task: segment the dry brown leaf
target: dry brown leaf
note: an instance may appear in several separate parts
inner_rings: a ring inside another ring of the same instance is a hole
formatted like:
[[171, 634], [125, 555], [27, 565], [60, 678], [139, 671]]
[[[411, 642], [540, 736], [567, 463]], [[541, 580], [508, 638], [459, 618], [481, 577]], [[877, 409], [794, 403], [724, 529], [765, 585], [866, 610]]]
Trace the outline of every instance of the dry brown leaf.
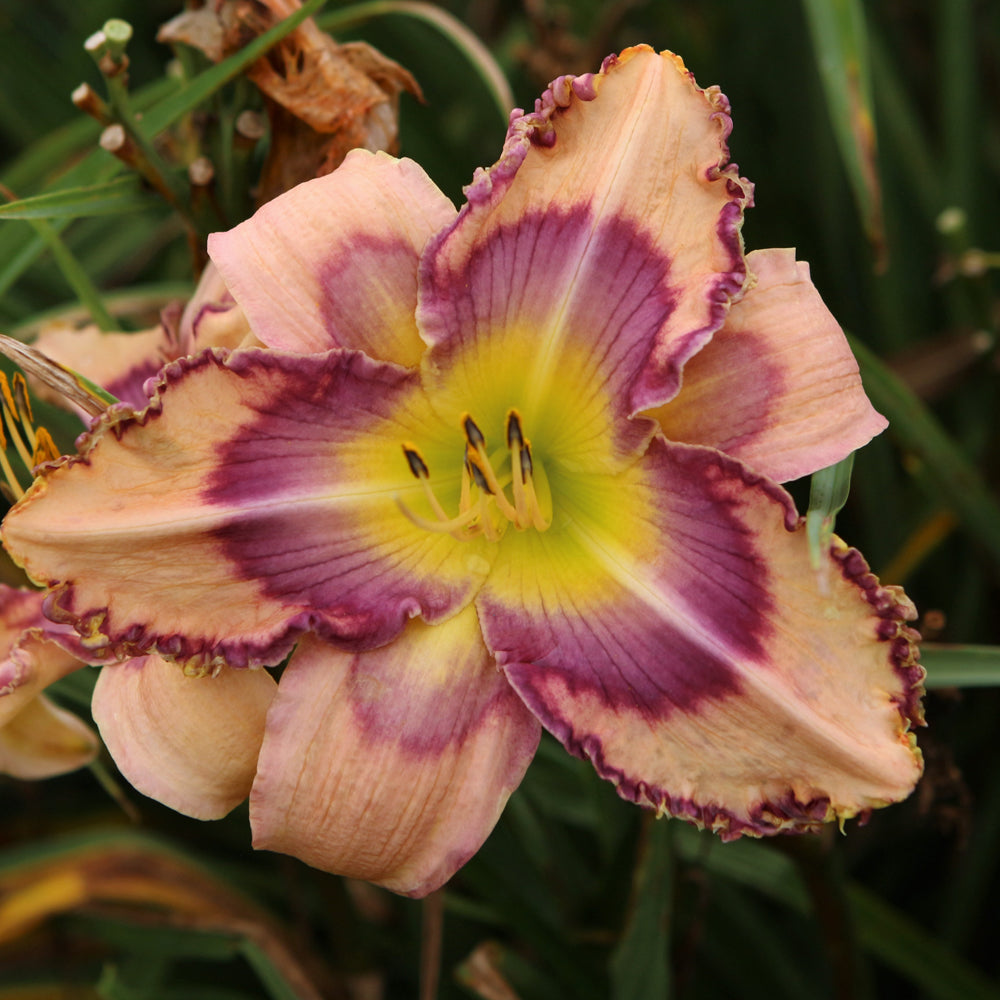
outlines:
[[[271, 146], [263, 168], [257, 200], [260, 205], [302, 181], [331, 172], [354, 147], [393, 152], [397, 151], [399, 94], [405, 90], [419, 97], [419, 86], [406, 70], [364, 43], [338, 44], [309, 18], [248, 69], [246, 74], [265, 96], [271, 129]], [[183, 14], [163, 26], [157, 38], [170, 43], [182, 42], [199, 49], [215, 62], [226, 57], [298, 10], [300, 0], [219, 0], [215, 3]]]

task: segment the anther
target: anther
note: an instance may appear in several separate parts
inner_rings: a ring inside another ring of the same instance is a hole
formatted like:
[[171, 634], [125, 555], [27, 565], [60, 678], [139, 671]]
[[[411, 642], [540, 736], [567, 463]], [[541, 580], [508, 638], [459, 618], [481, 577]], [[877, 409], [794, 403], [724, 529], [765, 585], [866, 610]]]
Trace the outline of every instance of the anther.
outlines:
[[32, 478], [36, 466], [42, 462], [58, 457], [59, 453], [47, 431], [33, 426], [33, 417], [25, 379], [19, 371], [8, 380], [6, 373], [0, 371], [0, 463], [0, 492], [9, 499], [18, 500], [25, 492], [6, 453], [9, 444], [17, 453], [21, 464]]
[[33, 466], [37, 466], [45, 462], [52, 461], [60, 457], [60, 453], [48, 431], [43, 426], [36, 428], [36, 439], [32, 459]]
[[533, 463], [531, 455], [531, 451], [530, 442], [525, 441], [520, 451], [520, 465], [523, 477], [527, 479], [533, 474]]
[[467, 458], [467, 466], [474, 481], [476, 486], [485, 493], [493, 495], [494, 491], [490, 487], [483, 471], [478, 464], [475, 458], [472, 457], [474, 453], [471, 453]]
[[506, 434], [507, 448], [512, 450], [516, 447], [520, 448], [523, 443], [523, 435], [519, 415], [516, 410], [511, 409], [507, 415]]
[[402, 447], [411, 472], [415, 478], [422, 479], [429, 479], [429, 470], [425, 462], [413, 445], [404, 444]]
[[18, 415], [22, 424], [29, 427], [33, 425], [34, 421], [27, 389], [27, 383], [22, 373], [16, 371], [13, 375], [12, 384], [13, 393], [16, 399]]
[[474, 449], [484, 448], [485, 444], [485, 437], [470, 415], [466, 413], [463, 417], [462, 422], [463, 428], [469, 443]]

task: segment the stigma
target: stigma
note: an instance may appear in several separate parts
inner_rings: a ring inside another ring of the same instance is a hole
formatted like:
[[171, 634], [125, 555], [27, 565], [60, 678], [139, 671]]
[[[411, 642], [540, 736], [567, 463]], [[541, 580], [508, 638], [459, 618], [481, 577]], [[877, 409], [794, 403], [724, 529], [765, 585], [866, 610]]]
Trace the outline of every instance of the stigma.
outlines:
[[485, 436], [470, 414], [462, 414], [461, 425], [465, 440], [461, 477], [461, 488], [457, 514], [449, 516], [430, 484], [430, 471], [416, 444], [403, 443], [403, 452], [411, 472], [421, 485], [433, 514], [432, 518], [421, 516], [399, 501], [400, 508], [412, 522], [429, 531], [449, 534], [461, 540], [483, 536], [490, 541], [498, 541], [511, 524], [518, 531], [529, 530], [546, 531], [551, 525], [551, 497], [545, 472], [533, 459], [530, 442], [524, 435], [520, 415], [512, 408], [507, 414], [505, 430], [506, 449], [489, 454]]

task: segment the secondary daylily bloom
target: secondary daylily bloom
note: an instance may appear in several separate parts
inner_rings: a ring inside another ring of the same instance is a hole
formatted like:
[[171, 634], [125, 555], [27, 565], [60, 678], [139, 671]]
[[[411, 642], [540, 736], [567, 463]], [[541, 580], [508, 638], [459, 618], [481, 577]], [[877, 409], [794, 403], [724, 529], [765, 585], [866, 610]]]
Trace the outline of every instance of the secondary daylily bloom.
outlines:
[[70, 628], [53, 624], [42, 615], [43, 594], [38, 591], [17, 589], [0, 583], [0, 773], [24, 779], [38, 779], [66, 773], [87, 765], [98, 752], [97, 736], [78, 717], [58, 707], [42, 693], [50, 684], [84, 665], [77, 636]]
[[[248, 340], [250, 331], [243, 313], [235, 303], [215, 267], [210, 264], [203, 273], [192, 297], [186, 304], [173, 303], [164, 310], [159, 323], [150, 329], [134, 332], [103, 331], [94, 324], [79, 328], [59, 320], [41, 328], [33, 346], [48, 357], [100, 385], [114, 397], [137, 408], [142, 408], [147, 403], [146, 382], [169, 362], [209, 347], [238, 347]], [[42, 382], [33, 379], [33, 389], [39, 397], [64, 406], [66, 400]]]
[[[141, 414], [114, 407], [81, 442], [80, 455], [50, 466], [5, 521], [4, 541], [34, 579], [51, 586], [50, 614], [77, 627], [88, 645], [125, 657], [155, 651], [195, 672], [223, 671], [234, 690], [291, 654], [267, 711], [249, 804], [255, 844], [418, 896], [441, 884], [478, 849], [531, 760], [543, 725], [631, 800], [731, 837], [813, 829], [906, 797], [922, 770], [910, 725], [922, 722], [912, 605], [898, 588], [881, 587], [858, 553], [835, 540], [825, 575], [811, 569], [805, 532], [789, 495], [777, 484], [837, 461], [881, 431], [844, 338], [791, 250], [743, 253], [739, 227], [752, 190], [728, 161], [729, 105], [717, 89], [699, 90], [679, 59], [641, 46], [607, 60], [599, 74], [556, 80], [529, 114], [514, 113], [499, 163], [475, 176], [459, 213], [412, 161], [355, 151], [333, 175], [297, 187], [210, 244], [211, 255], [265, 350], [209, 351], [166, 367], [153, 403]], [[117, 725], [143, 726], [141, 699], [128, 699], [136, 671], [104, 669], [94, 712], [113, 752]], [[210, 724], [172, 751], [191, 762], [218, 755]], [[125, 774], [147, 785], [160, 760], [136, 752]], [[169, 728], [173, 700], [162, 697], [153, 724]], [[183, 783], [155, 794], [176, 807]], [[173, 684], [159, 671], [143, 684]]]

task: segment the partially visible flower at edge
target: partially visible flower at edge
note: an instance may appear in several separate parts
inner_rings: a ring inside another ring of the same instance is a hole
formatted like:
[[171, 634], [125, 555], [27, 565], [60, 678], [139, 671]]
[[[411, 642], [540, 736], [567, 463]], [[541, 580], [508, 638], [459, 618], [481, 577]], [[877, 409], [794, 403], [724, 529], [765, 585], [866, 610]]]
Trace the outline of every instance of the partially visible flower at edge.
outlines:
[[43, 593], [0, 584], [0, 773], [23, 779], [39, 779], [71, 772], [90, 763], [98, 751], [99, 741], [91, 729], [75, 715], [58, 707], [42, 693], [50, 684], [85, 665], [78, 635], [68, 626], [54, 624], [42, 615]]
[[[134, 332], [105, 331], [93, 324], [82, 327], [60, 321], [49, 322], [40, 328], [33, 346], [48, 357], [95, 382], [120, 401], [141, 410], [148, 402], [147, 383], [168, 363], [210, 347], [231, 348], [256, 345], [242, 310], [237, 306], [213, 264], [208, 263], [191, 298], [186, 304], [172, 303], [164, 309], [157, 326]], [[40, 380], [31, 379], [32, 390], [38, 397], [56, 405], [66, 406], [64, 399]]]
[[[922, 772], [911, 725], [923, 723], [912, 605], [899, 588], [882, 587], [857, 552], [834, 540], [827, 592], [819, 587], [795, 504], [778, 484], [840, 460], [886, 426], [867, 401], [845, 339], [791, 250], [743, 251], [739, 228], [753, 189], [728, 162], [729, 105], [716, 88], [700, 90], [677, 57], [640, 46], [608, 59], [599, 74], [556, 80], [529, 115], [513, 115], [501, 160], [475, 177], [459, 214], [413, 162], [355, 151], [332, 175], [297, 187], [209, 245], [214, 261], [265, 350], [209, 351], [166, 367], [147, 411], [113, 408], [80, 443], [80, 455], [51, 464], [4, 522], [4, 542], [33, 578], [50, 586], [49, 614], [76, 627], [90, 648], [125, 658], [155, 652], [258, 700], [264, 722], [234, 743], [256, 770], [249, 799], [255, 844], [416, 896], [438, 887], [477, 850], [527, 768], [543, 725], [631, 800], [731, 837], [817, 829], [906, 797]], [[103, 669], [93, 711], [110, 750], [133, 785], [183, 812], [219, 816], [240, 800], [207, 791], [193, 804], [184, 771], [225, 755], [215, 727], [244, 708], [219, 696], [211, 724], [172, 697], [173, 685], [199, 684], [160, 658]], [[179, 733], [167, 782], [153, 732]], [[294, 651], [275, 690], [266, 671]]]

